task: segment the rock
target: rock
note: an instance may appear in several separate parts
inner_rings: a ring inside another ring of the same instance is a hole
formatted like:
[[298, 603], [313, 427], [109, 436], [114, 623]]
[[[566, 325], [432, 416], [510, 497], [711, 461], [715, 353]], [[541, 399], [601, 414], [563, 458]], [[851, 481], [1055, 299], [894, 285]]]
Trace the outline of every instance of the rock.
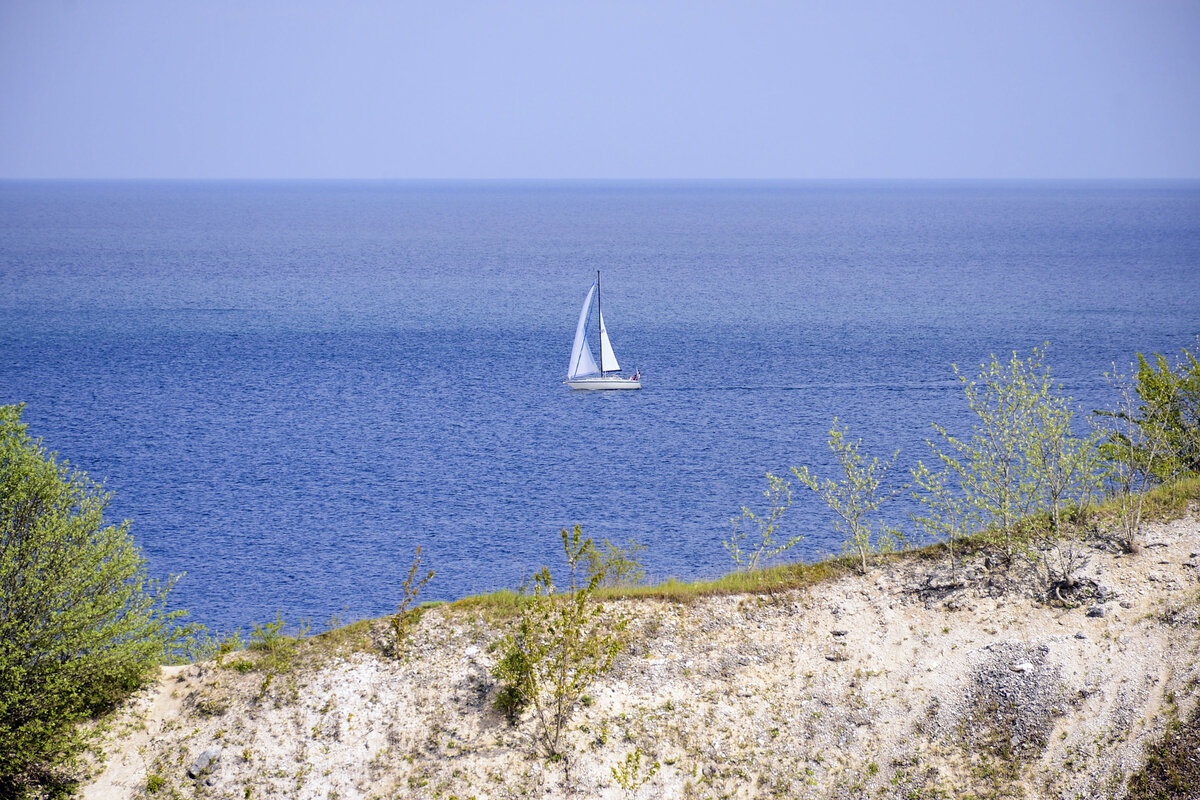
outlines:
[[1121, 601], [1120, 606], [1125, 609], [1133, 609], [1133, 603], [1129, 601]]
[[1101, 618], [1105, 616], [1105, 609], [1103, 605], [1093, 605], [1087, 609], [1086, 616], [1089, 617]]
[[1034, 665], [1030, 662], [1026, 661], [1011, 666], [1010, 669], [1015, 672], [1026, 674], [1034, 670]]
[[1075, 638], [1078, 639], [1083, 640], [1087, 638], [1086, 634], [1082, 631], [1079, 631], [1075, 634]]
[[195, 779], [207, 775], [216, 769], [219, 764], [222, 753], [221, 749], [217, 748], [213, 748], [202, 752], [188, 768], [187, 773], [188, 777]]
[[835, 637], [843, 637], [849, 632], [846, 630], [834, 629], [836, 630], [831, 630], [831, 634]]

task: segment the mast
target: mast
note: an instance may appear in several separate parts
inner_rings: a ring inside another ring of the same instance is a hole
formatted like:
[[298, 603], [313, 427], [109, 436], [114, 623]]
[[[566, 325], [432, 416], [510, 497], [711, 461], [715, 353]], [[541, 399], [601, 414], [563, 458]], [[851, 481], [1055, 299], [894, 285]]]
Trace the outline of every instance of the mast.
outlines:
[[[603, 320], [601, 311], [600, 294], [600, 271], [597, 269], [597, 282], [596, 280], [597, 290], [596, 301], [599, 320], [598, 327], [601, 332], [601, 337], [603, 336]], [[604, 353], [603, 338], [601, 338], [600, 354], [600, 375], [604, 376]]]

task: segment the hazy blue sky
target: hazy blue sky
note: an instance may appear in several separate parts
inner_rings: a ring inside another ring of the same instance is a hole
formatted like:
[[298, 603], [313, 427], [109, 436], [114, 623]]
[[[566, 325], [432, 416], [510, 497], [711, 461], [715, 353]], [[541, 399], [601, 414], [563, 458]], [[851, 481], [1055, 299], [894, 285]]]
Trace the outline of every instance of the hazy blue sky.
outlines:
[[625, 0], [407, 1], [399, 0], [0, 0], [0, 177], [713, 178], [1200, 177], [1200, 0], [1110, 0], [814, 2]]

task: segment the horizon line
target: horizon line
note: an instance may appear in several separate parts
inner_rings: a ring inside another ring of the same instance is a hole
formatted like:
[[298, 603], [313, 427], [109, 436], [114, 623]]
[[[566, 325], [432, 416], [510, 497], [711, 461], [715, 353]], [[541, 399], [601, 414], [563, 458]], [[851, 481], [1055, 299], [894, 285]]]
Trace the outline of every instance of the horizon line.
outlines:
[[982, 183], [1008, 183], [1167, 182], [1199, 182], [1200, 175], [1167, 177], [1155, 176], [1075, 177], [1070, 176], [1040, 177], [738, 177], [366, 177], [344, 176], [340, 177], [278, 176], [156, 176], [0, 176], [0, 182], [8, 183], [29, 182], [198, 182], [226, 182], [385, 183], [684, 183]]

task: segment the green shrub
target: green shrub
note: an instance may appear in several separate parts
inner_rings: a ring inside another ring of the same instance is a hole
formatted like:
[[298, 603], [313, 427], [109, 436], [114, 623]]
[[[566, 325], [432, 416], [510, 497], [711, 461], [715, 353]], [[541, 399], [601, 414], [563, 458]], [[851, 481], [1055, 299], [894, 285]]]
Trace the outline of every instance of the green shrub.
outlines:
[[820, 482], [806, 467], [792, 468], [793, 474], [804, 485], [818, 494], [834, 514], [834, 527], [843, 537], [845, 550], [856, 555], [863, 573], [868, 570], [868, 556], [878, 552], [888, 552], [898, 549], [904, 540], [899, 530], [887, 525], [880, 513], [883, 504], [906, 489], [907, 485], [881, 488], [881, 483], [899, 455], [897, 450], [890, 460], [882, 463], [874, 456], [868, 463], [861, 451], [861, 439], [849, 440], [846, 427], [840, 428], [835, 416], [829, 435], [828, 445], [844, 475], [841, 480], [826, 479]]
[[[753, 572], [764, 567], [799, 542], [804, 535], [798, 535], [779, 543], [775, 538], [777, 527], [793, 501], [789, 482], [767, 472], [768, 488], [762, 492], [767, 502], [766, 512], [757, 513], [747, 506], [741, 507], [741, 515], [730, 519], [732, 529], [730, 538], [723, 542], [738, 571]], [[757, 537], [744, 531], [752, 525], [756, 529]]]
[[148, 679], [169, 650], [173, 618], [162, 609], [169, 588], [148, 580], [144, 558], [130, 537], [127, 524], [105, 525], [103, 515], [110, 496], [84, 474], [60, 462], [29, 437], [20, 416], [23, 406], [0, 406], [0, 797], [17, 797], [34, 792], [37, 786], [50, 793], [71, 785], [75, 760], [87, 742], [87, 733], [76, 723], [109, 710]]
[[592, 545], [584, 554], [588, 575], [602, 574], [600, 586], [608, 588], [626, 588], [644, 585], [646, 581], [646, 573], [640, 561], [639, 554], [647, 549], [630, 538], [626, 545], [616, 545], [605, 538], [600, 546]]
[[569, 583], [565, 592], [557, 593], [548, 567], [537, 574], [527, 592], [515, 632], [502, 641], [503, 654], [492, 673], [501, 683], [495, 703], [513, 719], [524, 708], [533, 707], [536, 727], [535, 740], [540, 751], [547, 757], [558, 759], [564, 755], [561, 738], [567, 722], [590, 684], [607, 671], [623, 645], [622, 633], [627, 625], [627, 618], [608, 619], [602, 606], [592, 596], [605, 577], [603, 571], [592, 573], [586, 583], [581, 583], [583, 562], [592, 546], [590, 539], [582, 540], [581, 528], [577, 524], [572, 533], [562, 529], [562, 540], [569, 571]]
[[[1047, 541], [1070, 540], [1082, 534], [1074, 515], [1067, 519], [1065, 510], [1084, 507], [1093, 499], [1101, 479], [1096, 433], [1076, 437], [1071, 430], [1072, 400], [1061, 395], [1062, 386], [1052, 381], [1049, 368], [1043, 364], [1045, 349], [1034, 348], [1030, 358], [1023, 360], [1014, 352], [1008, 364], [1001, 364], [994, 354], [975, 379], [968, 379], [954, 367], [975, 420], [969, 439], [952, 436], [944, 427], [934, 424], [944, 444], [929, 443], [944, 470], [934, 474], [921, 463], [913, 474], [917, 485], [927, 493], [921, 498], [928, 514], [917, 521], [927, 530], [956, 532], [963, 536], [978, 533], [1008, 560], [1021, 553], [1044, 546]], [[1042, 511], [1048, 515], [1048, 531], [1021, 524]], [[1064, 565], [1075, 560], [1065, 557]]]
[[403, 595], [396, 614], [388, 620], [393, 636], [393, 649], [397, 657], [403, 655], [410, 631], [420, 619], [424, 609], [416, 604], [419, 592], [436, 574], [431, 569], [423, 577], [419, 577], [421, 561], [421, 547], [417, 545], [409, 573], [401, 586]]
[[1172, 367], [1164, 356], [1156, 353], [1153, 367], [1139, 352], [1136, 391], [1140, 401], [1139, 412], [1145, 423], [1161, 431], [1165, 443], [1164, 458], [1151, 466], [1160, 482], [1167, 482], [1179, 474], [1200, 473], [1200, 359], [1184, 348], [1183, 357]]

